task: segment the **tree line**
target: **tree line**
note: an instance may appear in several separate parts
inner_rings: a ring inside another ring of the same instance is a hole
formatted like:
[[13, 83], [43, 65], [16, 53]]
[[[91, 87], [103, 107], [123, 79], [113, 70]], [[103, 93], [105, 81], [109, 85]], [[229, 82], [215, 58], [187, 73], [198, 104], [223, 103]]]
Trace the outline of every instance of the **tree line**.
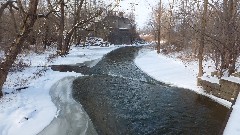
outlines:
[[4, 57], [0, 59], [0, 97], [3, 96], [2, 89], [3, 85], [6, 80], [8, 73], [17, 57], [23, 50], [28, 49], [32, 49], [37, 51], [46, 49], [48, 45], [49, 46], [57, 46], [57, 55], [66, 55], [69, 51], [72, 44], [79, 44], [84, 37], [86, 37], [90, 26], [98, 20], [101, 20], [108, 12], [112, 10], [117, 6], [118, 2], [112, 3], [107, 5], [104, 1], [88, 0], [20, 0], [6, 0], [1, 2], [0, 11], [0, 50], [4, 51]]
[[[209, 58], [213, 60], [215, 65], [215, 68], [217, 72], [217, 75], [220, 79], [225, 73], [229, 76], [235, 72], [237, 67], [236, 66], [240, 53], [239, 36], [240, 38], [240, 1], [236, 0], [177, 0], [168, 0], [167, 4], [162, 2], [162, 0], [160, 0], [159, 4], [153, 8], [153, 19], [149, 21], [149, 25], [155, 35], [155, 40], [159, 42], [157, 42], [157, 49], [160, 53], [160, 48], [169, 51], [187, 51], [197, 58], [199, 62], [199, 72], [198, 77], [200, 77], [204, 74], [203, 67], [203, 62], [205, 58]], [[161, 40], [167, 41], [163, 44], [159, 44]]]

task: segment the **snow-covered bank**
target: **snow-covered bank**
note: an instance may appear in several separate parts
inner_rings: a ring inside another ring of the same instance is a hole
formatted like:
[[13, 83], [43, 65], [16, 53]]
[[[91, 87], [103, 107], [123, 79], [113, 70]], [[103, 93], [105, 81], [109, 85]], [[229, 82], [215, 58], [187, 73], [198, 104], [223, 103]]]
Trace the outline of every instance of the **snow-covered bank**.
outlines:
[[[11, 72], [8, 76], [6, 83], [4, 84], [3, 91], [5, 93], [4, 97], [0, 99], [0, 135], [34, 135], [38, 133], [51, 123], [52, 120], [57, 116], [58, 112], [56, 107], [51, 100], [49, 93], [51, 86], [61, 79], [68, 76], [82, 76], [74, 72], [68, 72], [64, 73], [53, 71], [47, 65], [71, 64], [82, 63], [86, 61], [89, 61], [100, 58], [107, 53], [117, 48], [116, 46], [111, 46], [109, 47], [92, 47], [88, 48], [78, 47], [73, 47], [70, 52], [70, 54], [65, 57], [59, 57], [49, 60], [50, 55], [54, 54], [54, 51], [50, 49], [49, 51], [44, 52], [44, 54], [40, 54], [30, 53], [26, 55], [20, 55], [18, 60], [27, 63], [28, 67], [21, 71]], [[17, 90], [17, 88], [25, 88], [21, 90]]]
[[[165, 55], [161, 54], [157, 54], [156, 51], [150, 50], [145, 50], [140, 53], [139, 54], [135, 60], [136, 65], [150, 76], [158, 80], [175, 86], [184, 88], [192, 90], [198, 93], [208, 97], [221, 104], [229, 108], [231, 107], [231, 103], [230, 102], [214, 96], [205, 92], [202, 88], [197, 86], [197, 78], [198, 67], [197, 62], [193, 62], [189, 64], [184, 63], [179, 59], [173, 56], [174, 57], [169, 57]], [[233, 110], [227, 123], [226, 127], [224, 131], [224, 135], [239, 135], [240, 133], [240, 116], [239, 118], [240, 110], [240, 94], [239, 94], [237, 99], [235, 105], [233, 105]], [[212, 69], [208, 69], [212, 67], [213, 67], [209, 61], [205, 63], [204, 71], [206, 71], [210, 73]], [[240, 79], [239, 78], [231, 77], [226, 78], [226, 76], [224, 79], [237, 83], [240, 83]], [[216, 78], [206, 77], [201, 78], [204, 79], [208, 80], [212, 82], [218, 83], [218, 80]]]
[[50, 135], [48, 134], [55, 135], [64, 135], [68, 134], [75, 135], [93, 135], [97, 134], [90, 119], [87, 114], [79, 103], [76, 102], [72, 97], [72, 83], [75, 78], [76, 77], [65, 77], [57, 82], [51, 87], [50, 94], [52, 98], [52, 100], [57, 107], [57, 114], [49, 126], [48, 126], [40, 133], [37, 135]]
[[197, 86], [197, 72], [198, 67], [197, 62], [191, 62], [193, 63], [187, 65], [183, 63], [180, 59], [178, 59], [175, 57], [168, 57], [162, 54], [157, 54], [156, 51], [150, 50], [145, 50], [137, 56], [135, 60], [136, 65], [150, 76], [157, 80], [168, 84], [172, 84], [174, 86], [180, 87], [192, 90], [198, 93], [208, 97], [221, 104], [229, 108], [230, 108], [231, 104], [232, 103], [228, 101], [214, 96], [206, 93], [202, 88]]
[[[49, 91], [52, 85], [60, 79], [66, 76], [76, 76], [76, 73], [61, 73], [48, 70], [43, 77], [32, 81], [30, 85], [26, 86], [29, 88], [17, 92], [8, 94], [3, 97], [0, 101], [0, 121], [1, 119], [0, 128], [0, 135], [33, 135], [38, 133], [46, 127], [52, 120], [55, 117], [57, 110], [56, 106], [52, 103], [51, 98], [49, 95]], [[3, 88], [7, 89], [6, 86]]]
[[229, 119], [227, 123], [227, 125], [224, 131], [224, 135], [239, 135], [240, 133], [240, 116], [239, 118], [240, 110], [240, 94], [239, 94], [235, 104], [233, 107], [233, 109]]

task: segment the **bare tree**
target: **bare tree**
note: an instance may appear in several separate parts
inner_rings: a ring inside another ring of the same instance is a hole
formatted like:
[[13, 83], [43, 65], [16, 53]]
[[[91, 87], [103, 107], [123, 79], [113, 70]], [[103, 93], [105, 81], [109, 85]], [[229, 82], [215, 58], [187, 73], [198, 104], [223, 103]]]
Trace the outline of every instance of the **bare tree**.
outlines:
[[60, 0], [59, 4], [60, 2], [60, 21], [59, 25], [60, 23], [59, 28], [58, 43], [58, 50], [61, 55], [63, 49], [63, 45], [64, 35], [63, 36], [65, 19], [64, 16], [65, 18], [65, 4], [64, 0]]
[[10, 8], [10, 12], [12, 13], [11, 17], [13, 17], [13, 12], [12, 8], [19, 9], [12, 4], [16, 2], [17, 1], [6, 1], [5, 3], [1, 4], [0, 11], [0, 42], [2, 42], [3, 36], [3, 32], [2, 28], [3, 26], [2, 17], [5, 10], [5, 9], [9, 7]]
[[201, 31], [200, 40], [200, 44], [198, 53], [199, 65], [199, 70], [198, 77], [201, 77], [203, 74], [203, 56], [204, 58], [203, 54], [204, 46], [205, 39], [205, 35], [206, 23], [207, 25], [206, 21], [207, 15], [208, 4], [208, 0], [204, 0], [204, 8], [201, 21]]
[[[59, 30], [58, 37], [59, 35], [58, 42], [58, 53], [61, 55], [66, 55], [68, 52], [71, 44], [72, 38], [74, 42], [75, 41], [77, 40], [72, 37], [76, 38], [76, 35], [75, 35], [78, 28], [84, 28], [82, 27], [89, 25], [87, 24], [91, 24], [94, 19], [102, 14], [102, 10], [103, 9], [99, 8], [95, 10], [91, 9], [93, 7], [91, 6], [90, 5], [88, 10], [86, 5], [87, 1], [85, 0], [80, 0], [77, 6], [72, 4], [76, 4], [76, 2], [72, 3], [71, 3], [68, 1], [60, 0], [55, 3], [55, 7], [59, 7], [60, 11], [60, 16], [57, 12], [59, 11], [55, 11], [55, 17], [58, 18], [59, 22], [58, 24], [59, 28]], [[54, 8], [54, 4], [49, 0], [48, 1], [50, 10], [55, 10]], [[85, 3], [85, 8], [83, 11], [84, 5], [84, 1]], [[69, 20], [74, 20], [70, 22], [69, 21]], [[88, 3], [91, 4], [91, 2]]]
[[161, 40], [161, 25], [162, 11], [163, 13], [162, 6], [162, 0], [160, 0], [158, 9], [156, 11], [156, 20], [157, 24], [156, 22], [157, 27], [156, 32], [157, 30], [157, 53], [160, 53], [160, 49], [161, 43], [160, 44]]
[[[37, 19], [37, 14], [38, 0], [30, 0], [28, 10], [24, 16], [25, 16], [23, 23], [19, 31], [19, 35], [11, 45], [11, 46], [7, 53], [6, 57], [0, 65], [0, 90], [2, 90], [2, 88], [3, 85], [7, 77], [9, 70], [14, 62], [17, 56], [21, 51], [23, 46], [24, 41], [25, 41], [29, 34], [32, 30], [34, 24]], [[0, 92], [0, 98], [3, 94], [2, 91]], [[25, 12], [24, 10], [20, 8], [21, 12]], [[21, 5], [20, 3], [17, 4]]]
[[[162, 12], [160, 21], [156, 21], [156, 24], [160, 24], [158, 23], [161, 22], [161, 39], [167, 39], [168, 43], [161, 46], [162, 49], [166, 49], [170, 51], [183, 51], [186, 53], [192, 53], [192, 58], [195, 58], [198, 50], [198, 54], [197, 57], [199, 61], [199, 72], [198, 77], [201, 77], [203, 74], [203, 64], [204, 58], [210, 58], [214, 60], [216, 69], [219, 77], [223, 76], [224, 72], [230, 75], [236, 71], [236, 65], [237, 59], [240, 55], [239, 37], [240, 25], [239, 26], [240, 18], [240, 11], [238, 10], [240, 6], [240, 1], [236, 0], [221, 0], [223, 1], [215, 0], [204, 0], [200, 1], [192, 0], [175, 1], [175, 0], [171, 3], [169, 0], [169, 6], [168, 13]], [[159, 29], [159, 25], [158, 25], [153, 25], [156, 31]], [[159, 20], [159, 16], [154, 15], [155, 20]], [[208, 20], [208, 23], [205, 21]]]
[[173, 12], [174, 8], [175, 0], [169, 1], [171, 0], [168, 0], [169, 6], [169, 15], [168, 30], [168, 40], [169, 46], [171, 44], [170, 40], [171, 40], [172, 26], [174, 21]]
[[[0, 10], [0, 20], [4, 17], [4, 21], [0, 23], [1, 32], [5, 32], [2, 35], [0, 32], [0, 38], [4, 40], [4, 44], [9, 44], [9, 50], [4, 52], [6, 54], [0, 65], [0, 88], [1, 90], [8, 74], [9, 70], [13, 64], [19, 53], [29, 44], [36, 47], [39, 42], [42, 42], [45, 49], [47, 44], [52, 44], [49, 42], [57, 42], [57, 48], [60, 55], [64, 55], [68, 53], [73, 40], [74, 33], [77, 34], [76, 29], [86, 29], [94, 24], [95, 18], [101, 16], [103, 11], [101, 6], [94, 3], [88, 0], [79, 0], [75, 5], [70, 1], [61, 0], [57, 0], [53, 1], [49, 0], [45, 3], [40, 3], [41, 9], [38, 4], [38, 0], [31, 0], [24, 6], [21, 0], [11, 1], [9, 0], [1, 5]], [[12, 29], [3, 31], [4, 27], [2, 27], [3, 24]], [[117, 5], [109, 4], [107, 8], [111, 7], [115, 8]], [[9, 20], [11, 20], [11, 25], [8, 24]], [[32, 38], [28, 38], [30, 34]], [[58, 31], [58, 38], [56, 35]], [[43, 7], [47, 5], [47, 8]], [[42, 14], [38, 13], [42, 11]], [[2, 95], [1, 91], [0, 98]], [[74, 37], [76, 38], [76, 34]], [[10, 42], [14, 40], [14, 42]]]

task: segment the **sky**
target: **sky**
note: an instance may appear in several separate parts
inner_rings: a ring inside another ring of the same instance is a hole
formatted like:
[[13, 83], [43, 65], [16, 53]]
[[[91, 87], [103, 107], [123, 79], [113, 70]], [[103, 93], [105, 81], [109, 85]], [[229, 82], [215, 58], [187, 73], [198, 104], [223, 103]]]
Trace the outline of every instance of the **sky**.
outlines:
[[[146, 23], [148, 23], [148, 22], [152, 15], [151, 16], [152, 8], [156, 6], [157, 6], [157, 5], [160, 0], [122, 0], [120, 1], [120, 5], [119, 9], [120, 11], [131, 12], [131, 6], [132, 8], [131, 3], [135, 3], [132, 5], [134, 5], [134, 9], [135, 17], [138, 29], [139, 28], [143, 28]], [[162, 0], [165, 4], [168, 0]]]
[[[135, 17], [138, 29], [139, 28], [143, 28], [144, 26], [149, 20], [151, 16], [152, 8], [156, 6], [160, 0], [119, 0], [120, 1], [119, 10], [120, 11], [124, 11], [126, 13], [130, 13], [132, 9], [131, 2], [134, 6], [133, 10], [134, 8]], [[111, 3], [117, 1], [117, 0], [103, 0], [107, 3]], [[169, 0], [162, 0], [163, 2]], [[0, 0], [1, 1], [3, 0]]]

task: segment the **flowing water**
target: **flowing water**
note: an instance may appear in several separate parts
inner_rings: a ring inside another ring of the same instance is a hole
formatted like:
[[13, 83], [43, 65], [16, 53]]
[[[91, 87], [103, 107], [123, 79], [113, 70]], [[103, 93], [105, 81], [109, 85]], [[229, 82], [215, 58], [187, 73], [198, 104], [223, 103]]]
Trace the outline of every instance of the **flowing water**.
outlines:
[[137, 68], [133, 61], [138, 52], [142, 48], [138, 47], [124, 47], [113, 51], [108, 54], [93, 67], [89, 68], [86, 66], [79, 66], [77, 71], [82, 72], [88, 76], [76, 78], [73, 82], [73, 98], [82, 105], [89, 116], [96, 130], [99, 135], [151, 135], [174, 134], [207, 135], [217, 135], [221, 129], [228, 110], [227, 108], [201, 95], [199, 95], [189, 90], [170, 86], [166, 84], [157, 81], [151, 78]]

